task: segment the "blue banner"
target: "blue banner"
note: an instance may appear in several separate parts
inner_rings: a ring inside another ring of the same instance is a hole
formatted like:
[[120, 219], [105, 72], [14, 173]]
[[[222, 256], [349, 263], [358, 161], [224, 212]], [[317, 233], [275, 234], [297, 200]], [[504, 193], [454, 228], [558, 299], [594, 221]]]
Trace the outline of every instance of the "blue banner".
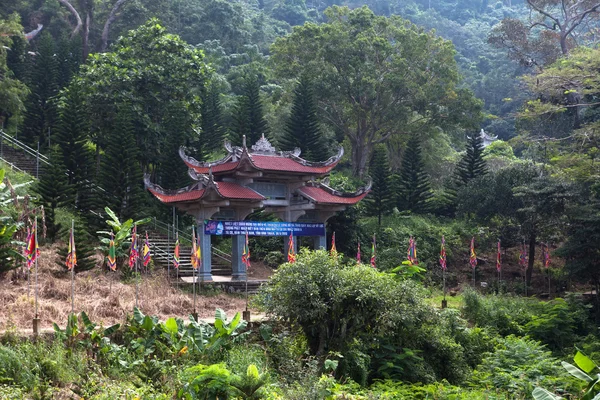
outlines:
[[325, 236], [325, 225], [321, 223], [278, 222], [244, 221], [223, 221], [205, 220], [204, 227], [205, 234], [210, 235], [245, 235], [246, 233], [250, 236], [287, 236], [291, 233], [295, 236]]

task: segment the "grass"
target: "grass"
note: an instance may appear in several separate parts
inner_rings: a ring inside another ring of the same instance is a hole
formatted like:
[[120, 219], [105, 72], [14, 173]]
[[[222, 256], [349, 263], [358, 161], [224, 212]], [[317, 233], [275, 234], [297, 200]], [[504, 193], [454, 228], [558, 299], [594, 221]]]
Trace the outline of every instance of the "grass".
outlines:
[[[94, 322], [99, 322], [106, 326], [124, 321], [127, 315], [131, 315], [135, 304], [136, 287], [134, 282], [124, 283], [119, 280], [117, 274], [107, 274], [98, 267], [89, 271], [78, 273], [75, 279], [75, 312], [85, 311]], [[42, 247], [38, 269], [39, 316], [42, 329], [51, 329], [53, 322], [64, 325], [71, 310], [71, 286], [70, 275], [58, 264], [59, 258], [54, 247]], [[143, 276], [139, 289], [139, 307], [145, 314], [156, 315], [162, 320], [172, 317], [186, 318], [193, 310], [193, 296], [190, 292], [178, 289], [168, 283], [165, 272], [160, 268], [153, 274]], [[0, 331], [15, 330], [30, 330], [35, 311], [34, 306], [34, 296], [35, 290], [33, 274], [30, 289], [26, 279], [10, 279], [15, 274], [9, 273], [0, 280]], [[216, 308], [221, 308], [230, 316], [245, 309], [245, 299], [223, 293], [206, 295], [198, 293], [196, 310], [201, 318], [213, 317]]]
[[[458, 294], [454, 296], [446, 295], [447, 304], [448, 308], [453, 308], [458, 309], [462, 307], [463, 303], [463, 299], [462, 294]], [[429, 304], [437, 308], [441, 308], [443, 298], [445, 297], [439, 291], [434, 291], [428, 300]]]

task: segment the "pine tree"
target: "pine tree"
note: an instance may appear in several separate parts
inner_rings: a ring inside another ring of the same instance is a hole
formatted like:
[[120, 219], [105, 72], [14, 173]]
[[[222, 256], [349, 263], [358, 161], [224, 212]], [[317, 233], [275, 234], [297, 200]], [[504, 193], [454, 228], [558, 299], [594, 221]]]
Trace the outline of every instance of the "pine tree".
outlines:
[[39, 41], [29, 82], [29, 86], [31, 91], [26, 102], [26, 109], [23, 130], [23, 141], [36, 148], [38, 141], [43, 148], [48, 145], [48, 138], [54, 125], [56, 110], [51, 100], [58, 93], [57, 76], [57, 70], [58, 66], [55, 54], [55, 43], [48, 32], [42, 34]]
[[457, 167], [455, 180], [458, 187], [466, 185], [471, 180], [487, 173], [487, 168], [485, 160], [483, 158], [483, 152], [484, 148], [483, 143], [483, 138], [478, 134], [474, 134], [467, 138], [466, 152], [458, 164]]
[[73, 191], [68, 182], [66, 170], [62, 162], [62, 158], [58, 147], [54, 146], [50, 154], [49, 159], [50, 165], [46, 167], [45, 171], [35, 185], [34, 189], [37, 194], [36, 204], [44, 206], [45, 218], [45, 222], [47, 230], [47, 237], [54, 242], [61, 226], [55, 223], [55, 209], [69, 205], [73, 199]]
[[109, 207], [122, 219], [132, 218], [139, 215], [144, 201], [143, 177], [138, 159], [138, 149], [136, 145], [134, 134], [133, 116], [129, 105], [121, 105], [119, 109], [112, 128], [108, 134], [108, 140], [101, 166], [99, 180], [100, 186], [106, 191], [104, 197], [105, 205]]
[[370, 165], [370, 173], [372, 181], [372, 186], [371, 191], [367, 197], [367, 213], [372, 216], [377, 216], [379, 226], [381, 223], [381, 219], [382, 215], [389, 214], [393, 205], [393, 201], [391, 187], [391, 176], [389, 162], [387, 155], [386, 149], [379, 145], [375, 150]]
[[[189, 114], [183, 109], [184, 105], [180, 103], [173, 103], [168, 108], [167, 117], [164, 122], [165, 130], [165, 138], [161, 155], [160, 165], [157, 169], [157, 182], [163, 187], [167, 189], [175, 189], [184, 186], [189, 182], [186, 165], [181, 160], [179, 156], [179, 148], [184, 142], [185, 133], [191, 131], [192, 127], [189, 118]], [[194, 156], [198, 159], [202, 159], [202, 153], [195, 152]], [[202, 142], [204, 131], [199, 137], [199, 142]]]
[[81, 55], [82, 53], [80, 36], [72, 39], [65, 35], [63, 35], [58, 42], [56, 51], [57, 65], [57, 84], [60, 90], [68, 85], [72, 77], [77, 71], [81, 63]]
[[414, 134], [409, 140], [403, 156], [400, 173], [396, 178], [396, 204], [399, 210], [409, 210], [416, 213], [425, 213], [428, 209], [428, 203], [432, 195], [431, 187], [429, 177], [425, 171], [424, 165], [421, 155], [421, 148], [419, 138]]
[[207, 153], [222, 148], [224, 135], [222, 119], [222, 106], [219, 98], [219, 94], [214, 88], [210, 88], [204, 91], [201, 112], [201, 134], [198, 141], [193, 144], [196, 154], [197, 159], [202, 160]]
[[86, 203], [88, 199], [96, 197], [90, 193], [91, 188], [89, 184], [92, 179], [93, 165], [93, 156], [87, 145], [89, 137], [89, 129], [85, 112], [82, 103], [80, 94], [75, 87], [70, 87], [65, 92], [59, 105], [60, 111], [56, 133], [53, 137], [53, 142], [60, 149], [61, 161], [66, 171], [68, 183], [74, 190], [74, 197], [73, 202], [74, 206], [82, 211], [90, 210], [90, 205]]
[[294, 97], [290, 117], [287, 123], [283, 134], [279, 140], [279, 145], [282, 150], [292, 150], [295, 148], [300, 148], [302, 152], [303, 158], [312, 161], [323, 161], [328, 158], [328, 149], [318, 122], [316, 101], [312, 85], [309, 79], [306, 75], [302, 75], [294, 91]]
[[[76, 273], [89, 270], [95, 267], [97, 263], [96, 258], [96, 252], [94, 244], [94, 237], [88, 232], [93, 231], [84, 222], [76, 219], [74, 225], [74, 236], [75, 242], [77, 263], [75, 269]], [[68, 247], [70, 231], [71, 225], [62, 228], [59, 235], [64, 242], [66, 244], [58, 249], [59, 258], [58, 264], [66, 269], [66, 259], [68, 252]]]
[[268, 137], [270, 132], [264, 114], [262, 103], [260, 96], [260, 85], [256, 77], [245, 78], [243, 90], [243, 94], [239, 96], [236, 104], [234, 108], [233, 121], [233, 125], [230, 134], [230, 138], [235, 145], [242, 145], [242, 136], [245, 135], [247, 146], [251, 146], [259, 140], [263, 134]]

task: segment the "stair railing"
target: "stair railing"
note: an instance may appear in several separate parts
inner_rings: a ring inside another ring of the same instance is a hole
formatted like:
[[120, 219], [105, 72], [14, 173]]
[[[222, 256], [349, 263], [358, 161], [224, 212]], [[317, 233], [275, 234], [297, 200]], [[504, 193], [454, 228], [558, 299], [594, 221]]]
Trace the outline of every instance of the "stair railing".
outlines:
[[0, 146], [3, 146], [5, 141], [12, 147], [16, 147], [24, 151], [24, 152], [37, 159], [42, 163], [47, 164], [45, 165], [50, 165], [50, 163], [47, 156], [44, 155], [22, 142], [18, 140], [6, 133], [0, 128]]

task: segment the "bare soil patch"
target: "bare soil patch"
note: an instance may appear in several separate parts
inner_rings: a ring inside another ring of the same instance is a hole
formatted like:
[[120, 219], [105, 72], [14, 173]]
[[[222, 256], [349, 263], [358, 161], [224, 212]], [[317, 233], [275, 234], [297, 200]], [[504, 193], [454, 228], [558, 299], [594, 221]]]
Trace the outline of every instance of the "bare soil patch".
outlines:
[[[134, 282], [122, 283], [119, 278], [120, 273], [109, 273], [99, 267], [92, 270], [79, 273], [75, 275], [75, 312], [85, 311], [92, 321], [106, 326], [124, 321], [128, 315], [132, 314], [135, 303], [136, 286]], [[38, 311], [42, 330], [50, 329], [53, 322], [64, 325], [71, 310], [71, 285], [70, 274], [58, 264], [60, 259], [53, 248], [42, 248], [38, 268]], [[193, 310], [193, 296], [191, 291], [176, 288], [175, 283], [169, 284], [166, 271], [159, 269], [150, 274], [142, 276], [139, 286], [139, 308], [146, 314], [158, 316], [162, 320], [172, 317], [187, 318]], [[15, 274], [10, 273], [0, 279], [0, 331], [11, 329], [23, 330], [31, 328], [35, 312], [34, 302], [35, 280], [32, 268], [30, 285], [26, 279], [11, 279]], [[222, 308], [230, 317], [246, 308], [244, 297], [222, 293], [205, 295], [198, 293], [196, 309], [200, 318], [213, 318], [216, 308]], [[273, 272], [267, 267], [256, 265], [250, 273], [251, 279], [266, 279]]]

